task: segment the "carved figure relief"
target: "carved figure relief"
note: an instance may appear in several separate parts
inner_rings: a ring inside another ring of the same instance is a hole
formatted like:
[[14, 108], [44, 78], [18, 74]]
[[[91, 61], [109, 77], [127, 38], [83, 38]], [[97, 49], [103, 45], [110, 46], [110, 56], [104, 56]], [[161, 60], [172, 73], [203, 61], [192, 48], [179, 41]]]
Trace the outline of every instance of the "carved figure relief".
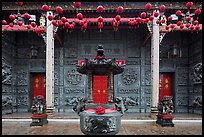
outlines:
[[11, 66], [6, 64], [4, 61], [4, 59], [2, 59], [2, 84], [11, 84], [12, 77], [11, 70], [12, 67]]
[[17, 85], [27, 85], [27, 73], [25, 72], [17, 72], [16, 77], [17, 81]]
[[131, 68], [128, 69], [121, 74], [121, 76], [122, 82], [126, 85], [132, 85], [132, 84], [136, 83], [137, 79], [137, 78], [138, 73], [137, 75], [136, 71]]
[[198, 96], [194, 99], [196, 100], [193, 100], [193, 106], [196, 107], [202, 107], [202, 96]]
[[76, 73], [78, 72], [74, 69], [72, 69], [72, 70], [67, 72], [67, 81], [69, 84], [76, 85], [80, 83], [82, 79], [82, 74]]
[[192, 76], [194, 84], [195, 83], [202, 83], [202, 63], [197, 63], [193, 68]]

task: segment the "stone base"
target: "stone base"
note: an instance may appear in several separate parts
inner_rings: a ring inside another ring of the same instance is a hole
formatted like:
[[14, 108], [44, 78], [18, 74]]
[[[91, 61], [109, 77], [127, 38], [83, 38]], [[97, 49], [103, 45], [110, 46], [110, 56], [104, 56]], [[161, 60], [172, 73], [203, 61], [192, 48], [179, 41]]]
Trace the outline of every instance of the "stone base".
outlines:
[[150, 116], [150, 118], [155, 119], [157, 119], [158, 112], [158, 108], [156, 107], [151, 107], [150, 113], [151, 111]]
[[47, 116], [47, 114], [33, 114], [31, 118], [32, 118], [32, 124], [31, 122], [30, 126], [43, 126], [43, 125], [48, 123]]
[[174, 125], [172, 121], [173, 117], [172, 115], [168, 114], [158, 114], [157, 118], [156, 123], [162, 126], [169, 126], [174, 127]]
[[48, 116], [48, 118], [53, 118], [54, 116], [54, 108], [46, 108], [46, 113]]

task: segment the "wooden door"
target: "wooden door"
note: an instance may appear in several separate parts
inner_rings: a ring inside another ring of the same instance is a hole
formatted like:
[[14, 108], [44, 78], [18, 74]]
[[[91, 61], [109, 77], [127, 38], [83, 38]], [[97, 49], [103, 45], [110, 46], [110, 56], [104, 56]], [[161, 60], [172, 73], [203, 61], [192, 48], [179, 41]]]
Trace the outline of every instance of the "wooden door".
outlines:
[[108, 76], [94, 76], [93, 79], [93, 92], [94, 90], [93, 97], [93, 103], [100, 104], [107, 104], [108, 102]]
[[46, 99], [46, 87], [45, 74], [43, 73], [33, 73], [33, 92], [34, 94], [32, 95], [36, 96], [40, 95], [44, 96], [44, 99]]
[[160, 101], [162, 97], [167, 96], [172, 96], [172, 74], [170, 73], [160, 73], [159, 90], [160, 88], [159, 93], [159, 101]]

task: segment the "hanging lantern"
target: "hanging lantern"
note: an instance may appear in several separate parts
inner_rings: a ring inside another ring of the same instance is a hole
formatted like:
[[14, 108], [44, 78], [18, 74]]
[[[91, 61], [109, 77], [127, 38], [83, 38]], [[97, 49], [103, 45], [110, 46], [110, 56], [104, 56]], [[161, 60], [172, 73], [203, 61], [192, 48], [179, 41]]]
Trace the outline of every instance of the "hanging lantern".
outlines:
[[150, 10], [152, 7], [153, 6], [149, 3], [148, 2], [145, 6], [145, 10]]
[[194, 28], [197, 30], [201, 29], [200, 28], [200, 26], [198, 25]]
[[180, 16], [182, 12], [179, 10], [176, 11], [176, 16]]
[[136, 22], [140, 23], [142, 19], [139, 17], [137, 17], [136, 20]]
[[194, 2], [187, 2], [186, 5], [187, 9], [188, 8], [192, 7], [193, 3]]
[[81, 20], [83, 19], [83, 14], [82, 13], [78, 13], [77, 16], [78, 19]]
[[146, 12], [142, 12], [140, 15], [141, 18], [146, 18]]
[[98, 17], [98, 22], [103, 22], [103, 17], [101, 16]]
[[10, 20], [13, 20], [11, 21], [15, 20], [15, 16], [14, 15], [11, 15], [9, 16]]
[[49, 6], [47, 5], [43, 5], [41, 9], [44, 11], [49, 11]]
[[27, 25], [26, 27], [27, 29], [31, 29], [31, 25]]
[[162, 18], [161, 23], [165, 23], [166, 21], [167, 20], [163, 19]]
[[170, 27], [168, 26], [164, 27], [167, 29], [165, 30], [169, 30]]
[[120, 15], [116, 15], [115, 19], [117, 20], [115, 21], [120, 21], [121, 18]]
[[58, 6], [56, 8], [56, 13], [61, 14], [63, 13], [63, 11], [62, 7]]
[[124, 10], [122, 6], [119, 6], [117, 9], [118, 14], [121, 14], [123, 11]]
[[149, 19], [151, 21], [153, 21], [154, 17], [155, 16], [150, 16]]
[[33, 28], [36, 27], [36, 23], [35, 22], [31, 22], [31, 25]]
[[191, 24], [190, 29], [193, 30], [194, 28], [193, 24], [192, 26]]
[[32, 17], [27, 13], [25, 13], [24, 16], [25, 19], [30, 19]]
[[198, 21], [196, 19], [193, 23], [193, 25], [197, 25], [198, 23]]
[[169, 16], [168, 19], [168, 21], [172, 21], [173, 17], [171, 16]]
[[80, 20], [79, 23], [81, 26], [84, 25], [84, 21]]
[[[62, 20], [58, 20], [60, 21], [58, 22], [59, 26], [63, 26], [64, 22]], [[66, 19], [65, 23], [67, 21]]]
[[187, 22], [191, 20], [191, 17], [186, 17], [186, 20]]
[[180, 29], [183, 29], [184, 27], [184, 25], [182, 23], [180, 26]]
[[53, 15], [48, 15], [48, 19], [51, 21], [53, 19]]
[[41, 31], [40, 28], [36, 27], [35, 30], [35, 31], [38, 35]]
[[183, 23], [180, 21], [179, 21], [177, 22], [177, 26], [179, 26]]
[[9, 23], [9, 26], [12, 27], [15, 25], [13, 23]]
[[18, 25], [21, 26], [22, 26], [23, 22], [22, 21], [18, 21]]
[[159, 24], [162, 22], [159, 20], [157, 20], [156, 23]]
[[70, 25], [69, 22], [65, 22], [64, 26], [69, 28]]
[[63, 23], [67, 21], [66, 17], [61, 17], [61, 20]]
[[154, 12], [154, 17], [156, 17], [160, 14], [158, 12]]
[[102, 13], [104, 10], [103, 5], [102, 7], [101, 5], [97, 7], [97, 12]]
[[166, 8], [166, 6], [164, 5], [162, 5], [159, 7], [160, 11], [164, 11]]
[[22, 6], [24, 3], [25, 2], [16, 2], [17, 5]]
[[194, 12], [195, 15], [197, 15], [201, 14], [201, 10], [200, 9], [196, 9]]
[[175, 26], [175, 24], [171, 24], [170, 27], [173, 29]]
[[81, 2], [73, 2], [73, 3], [76, 8], [80, 8], [81, 6]]
[[2, 20], [2, 24], [5, 25], [7, 25], [7, 21], [6, 20]]
[[188, 24], [187, 22], [186, 27], [189, 28], [191, 24], [189, 22]]
[[174, 45], [170, 45], [170, 48], [168, 52], [168, 58], [172, 57], [171, 58], [181, 57], [181, 55], [182, 53], [177, 44], [172, 44]]

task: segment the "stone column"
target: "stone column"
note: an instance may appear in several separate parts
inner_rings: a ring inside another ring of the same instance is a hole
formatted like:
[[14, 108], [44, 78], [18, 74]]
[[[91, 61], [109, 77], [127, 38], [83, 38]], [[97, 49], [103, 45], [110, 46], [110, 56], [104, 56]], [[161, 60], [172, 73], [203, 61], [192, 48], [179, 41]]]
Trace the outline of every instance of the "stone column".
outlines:
[[156, 113], [157, 115], [158, 110], [157, 105], [158, 107], [159, 88], [159, 26], [160, 25], [156, 24], [156, 20], [159, 18], [154, 18], [153, 22], [152, 26], [153, 25], [152, 31], [153, 33], [151, 39], [151, 92], [152, 90], [151, 99], [151, 116], [155, 116]]
[[113, 76], [114, 78], [112, 71], [110, 74], [109, 72], [108, 79], [108, 102], [113, 102], [114, 100], [113, 101], [114, 98], [113, 91], [114, 93], [113, 89], [114, 91], [113, 86]]
[[[46, 34], [46, 95], [47, 111], [48, 116], [52, 117], [54, 110], [54, 45], [53, 28], [53, 24], [47, 19], [46, 23], [47, 21], [46, 27], [47, 25]], [[54, 14], [52, 12], [52, 11], [48, 11], [46, 16]]]
[[88, 76], [87, 74], [88, 80], [88, 101], [92, 103], [93, 101], [93, 89], [92, 84], [93, 80], [93, 76], [91, 72], [88, 72]]

